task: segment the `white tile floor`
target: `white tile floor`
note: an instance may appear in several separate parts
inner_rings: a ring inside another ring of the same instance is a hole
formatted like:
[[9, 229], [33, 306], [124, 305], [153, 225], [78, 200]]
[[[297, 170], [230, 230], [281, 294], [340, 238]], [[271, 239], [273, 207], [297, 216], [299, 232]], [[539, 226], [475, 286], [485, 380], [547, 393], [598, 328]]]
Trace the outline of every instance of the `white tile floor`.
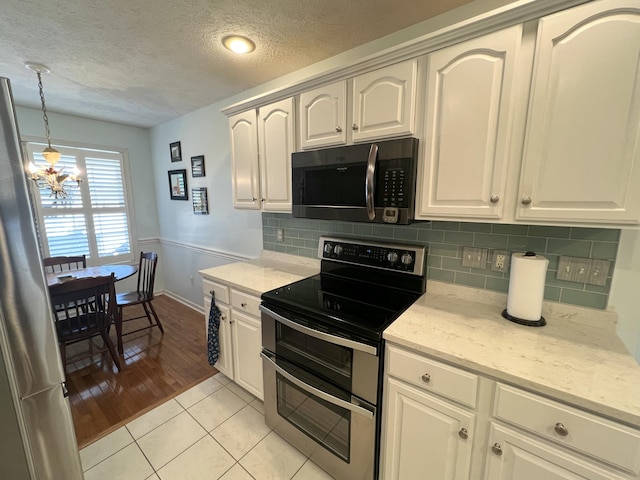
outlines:
[[330, 476], [265, 425], [263, 403], [219, 373], [212, 377], [81, 450], [80, 455], [86, 480], [201, 480], [332, 480]]

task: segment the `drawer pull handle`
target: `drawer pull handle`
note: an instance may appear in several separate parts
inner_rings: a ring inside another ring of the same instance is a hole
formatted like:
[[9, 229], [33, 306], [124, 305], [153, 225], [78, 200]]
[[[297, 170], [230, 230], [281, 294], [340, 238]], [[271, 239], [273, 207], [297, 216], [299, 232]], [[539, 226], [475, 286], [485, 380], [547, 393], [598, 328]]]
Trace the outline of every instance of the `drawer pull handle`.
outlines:
[[564, 437], [568, 435], [568, 429], [561, 423], [559, 422], [555, 425], [554, 429], [557, 434]]
[[241, 302], [241, 307], [244, 308], [246, 308], [247, 304], [248, 303], [243, 302], [242, 304]]
[[493, 453], [496, 455], [501, 456], [503, 452], [502, 449], [501, 445], [498, 443], [494, 443], [494, 444], [491, 448]]
[[427, 373], [426, 373], [422, 375], [422, 379], [424, 383], [430, 383], [431, 379], [430, 375]]
[[458, 433], [460, 438], [465, 440], [468, 439], [468, 432], [466, 428], [462, 428]]

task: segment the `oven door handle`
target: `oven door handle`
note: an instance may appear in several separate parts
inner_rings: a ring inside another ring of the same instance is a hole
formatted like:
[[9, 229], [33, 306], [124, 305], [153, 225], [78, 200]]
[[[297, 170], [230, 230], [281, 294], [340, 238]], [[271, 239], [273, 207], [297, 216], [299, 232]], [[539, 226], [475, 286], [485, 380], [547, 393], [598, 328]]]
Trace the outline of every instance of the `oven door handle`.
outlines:
[[[276, 362], [272, 359], [275, 355], [270, 352], [264, 350], [259, 354], [267, 363], [270, 366], [277, 372], [291, 382], [308, 393], [318, 397], [332, 404], [343, 408], [372, 420], [375, 412], [361, 406], [365, 402], [360, 402], [360, 405], [343, 400], [305, 383], [275, 363]], [[351, 402], [358, 401], [354, 396]]]
[[279, 322], [299, 332], [312, 337], [335, 344], [374, 355], [377, 355], [377, 348], [372, 346], [344, 338], [322, 332], [304, 326], [290, 320], [276, 313], [261, 304], [258, 309], [270, 316]]

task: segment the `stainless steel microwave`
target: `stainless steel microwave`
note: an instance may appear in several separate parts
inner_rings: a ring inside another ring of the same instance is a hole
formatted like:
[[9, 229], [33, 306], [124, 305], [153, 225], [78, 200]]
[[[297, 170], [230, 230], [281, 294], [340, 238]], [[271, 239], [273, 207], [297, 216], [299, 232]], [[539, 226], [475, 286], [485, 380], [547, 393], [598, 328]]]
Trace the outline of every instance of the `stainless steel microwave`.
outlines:
[[305, 218], [398, 224], [408, 224], [413, 221], [418, 157], [418, 138], [405, 138], [378, 142], [292, 153], [292, 171], [293, 217]]

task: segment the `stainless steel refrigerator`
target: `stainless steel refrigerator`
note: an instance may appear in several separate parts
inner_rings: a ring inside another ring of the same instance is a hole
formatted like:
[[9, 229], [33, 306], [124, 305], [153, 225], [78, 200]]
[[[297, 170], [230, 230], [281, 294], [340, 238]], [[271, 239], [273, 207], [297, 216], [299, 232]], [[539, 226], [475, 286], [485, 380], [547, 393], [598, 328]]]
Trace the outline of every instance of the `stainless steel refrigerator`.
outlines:
[[60, 358], [49, 299], [32, 212], [32, 207], [9, 81], [0, 76], [0, 477], [13, 480], [32, 479], [74, 480], [83, 478], [68, 400], [65, 395], [64, 374]]

